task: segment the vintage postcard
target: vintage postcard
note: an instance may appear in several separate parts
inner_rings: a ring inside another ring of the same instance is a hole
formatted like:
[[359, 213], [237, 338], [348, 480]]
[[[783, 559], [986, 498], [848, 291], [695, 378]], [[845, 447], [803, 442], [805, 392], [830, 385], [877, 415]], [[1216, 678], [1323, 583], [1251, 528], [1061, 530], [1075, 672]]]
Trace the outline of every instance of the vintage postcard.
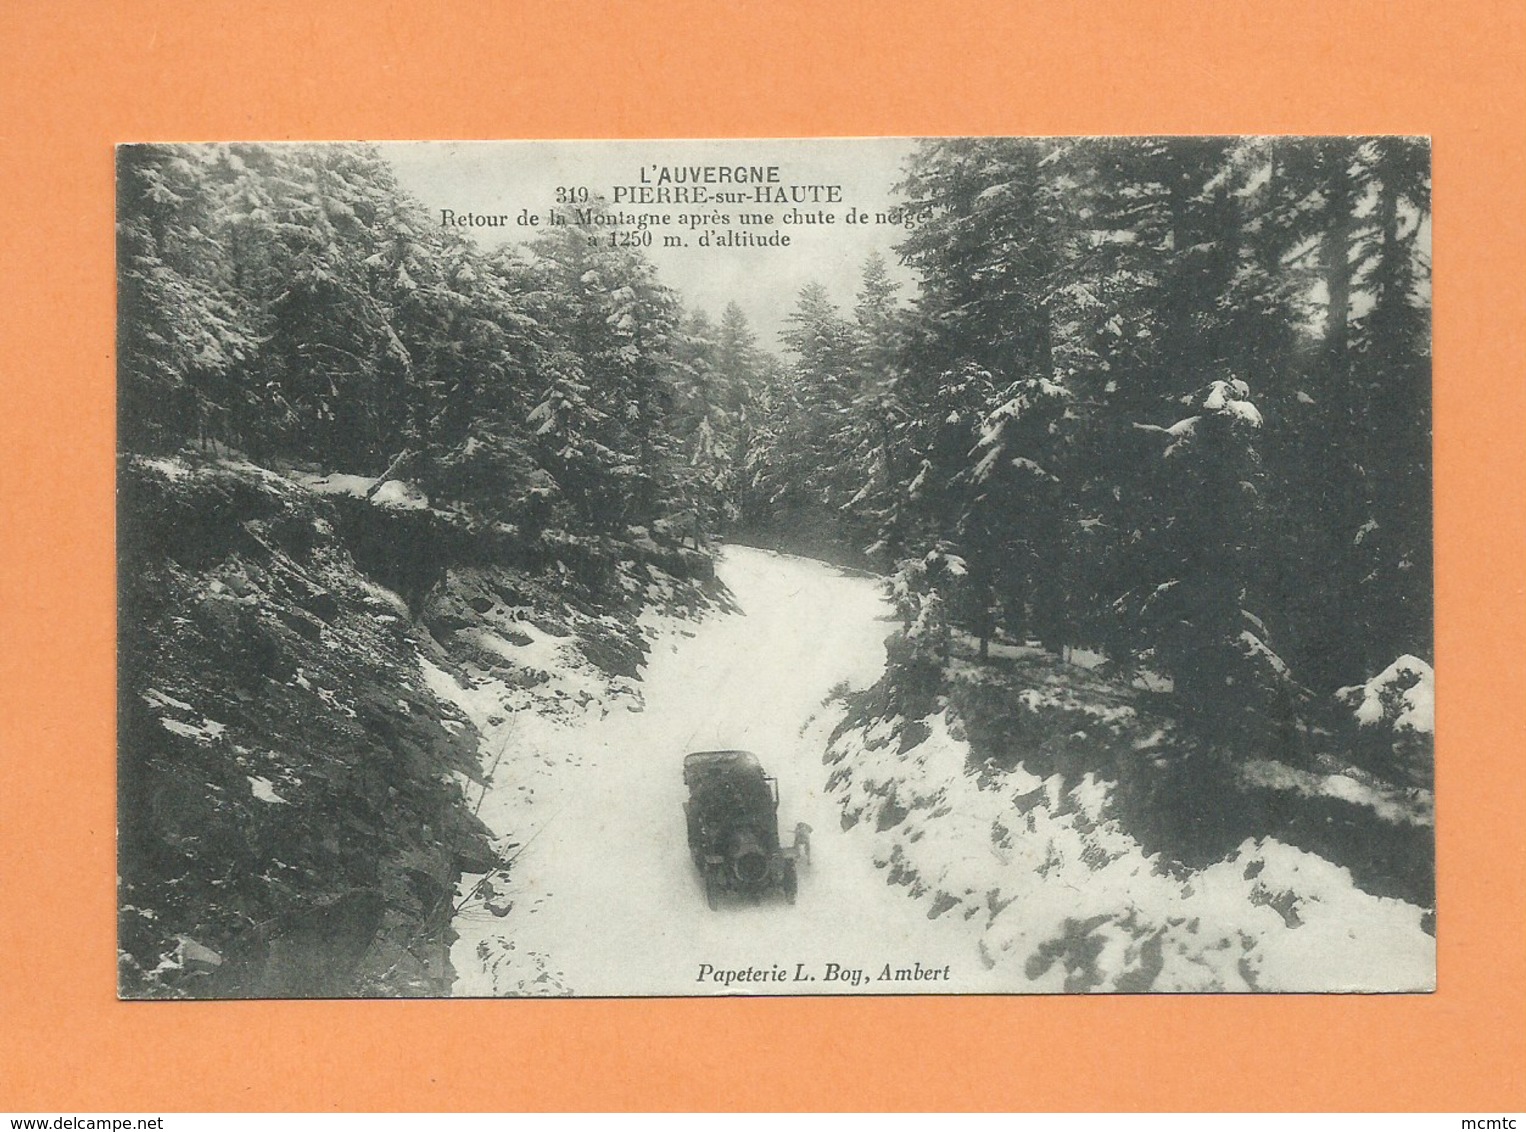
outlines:
[[660, 996], [1432, 991], [1435, 985], [1429, 143], [1424, 138], [1339, 136], [124, 145], [118, 150], [119, 992], [125, 998]]

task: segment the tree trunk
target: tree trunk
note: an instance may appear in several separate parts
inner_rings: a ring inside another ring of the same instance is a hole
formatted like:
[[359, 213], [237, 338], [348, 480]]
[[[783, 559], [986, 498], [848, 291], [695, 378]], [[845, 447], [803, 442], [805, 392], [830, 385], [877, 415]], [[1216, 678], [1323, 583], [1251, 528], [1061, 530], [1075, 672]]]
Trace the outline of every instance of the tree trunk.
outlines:
[[1349, 253], [1352, 224], [1353, 190], [1349, 167], [1351, 156], [1346, 146], [1338, 144], [1329, 158], [1328, 194], [1321, 255], [1328, 294], [1324, 349], [1328, 376], [1341, 388], [1345, 383], [1345, 366], [1348, 348], [1351, 274]]
[[366, 493], [365, 498], [368, 502], [379, 492], [384, 483], [395, 477], [402, 469], [415, 455], [413, 449], [404, 449], [388, 466]]

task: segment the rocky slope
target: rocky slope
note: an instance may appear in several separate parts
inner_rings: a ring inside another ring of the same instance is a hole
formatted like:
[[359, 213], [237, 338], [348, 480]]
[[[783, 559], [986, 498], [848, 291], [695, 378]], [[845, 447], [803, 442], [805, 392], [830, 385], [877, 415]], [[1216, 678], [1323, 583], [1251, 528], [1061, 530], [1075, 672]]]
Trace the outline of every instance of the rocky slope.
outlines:
[[484, 647], [487, 627], [516, 640], [550, 633], [569, 640], [598, 674], [633, 676], [646, 647], [635, 618], [648, 601], [700, 604], [709, 559], [637, 532], [623, 545], [551, 545], [503, 527], [482, 528], [395, 480], [386, 483], [185, 455], [163, 459], [124, 458], [119, 475], [119, 754], [120, 990], [127, 997], [431, 995], [450, 991], [451, 920], [459, 875], [491, 870], [503, 860], [468, 801], [483, 776], [478, 730], [430, 681], [500, 678], [554, 702], [549, 674]]

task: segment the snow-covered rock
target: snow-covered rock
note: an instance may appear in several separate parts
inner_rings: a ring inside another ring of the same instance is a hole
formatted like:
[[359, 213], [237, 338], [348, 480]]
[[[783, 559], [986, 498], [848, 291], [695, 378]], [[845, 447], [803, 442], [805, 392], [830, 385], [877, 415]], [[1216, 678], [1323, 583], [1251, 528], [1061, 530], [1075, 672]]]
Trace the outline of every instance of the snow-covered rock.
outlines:
[[1336, 694], [1338, 699], [1352, 709], [1355, 720], [1364, 728], [1385, 724], [1394, 731], [1407, 731], [1429, 735], [1434, 733], [1435, 678], [1431, 665], [1412, 655], [1404, 654], [1365, 684], [1340, 688]]

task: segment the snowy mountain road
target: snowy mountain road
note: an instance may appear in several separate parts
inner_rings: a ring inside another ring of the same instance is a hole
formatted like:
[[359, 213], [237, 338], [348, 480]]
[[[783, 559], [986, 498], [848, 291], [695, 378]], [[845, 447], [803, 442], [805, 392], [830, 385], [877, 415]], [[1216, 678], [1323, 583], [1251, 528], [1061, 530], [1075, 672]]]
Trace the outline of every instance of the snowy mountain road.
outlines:
[[[988, 977], [965, 925], [927, 920], [926, 911], [874, 867], [868, 830], [840, 830], [839, 804], [823, 790], [828, 771], [820, 758], [835, 717], [822, 703], [836, 685], [867, 686], [883, 670], [887, 607], [875, 581], [808, 560], [738, 546], [724, 552], [719, 571], [744, 612], [688, 624], [658, 640], [642, 678], [645, 711], [620, 711], [561, 729], [562, 750], [542, 752], [556, 764], [538, 790], [541, 829], [501, 825], [521, 796], [507, 778], [489, 792], [482, 813], [492, 826], [535, 836], [502, 886], [515, 911], [502, 917], [465, 912], [457, 922], [458, 995], [574, 993], [580, 996], [825, 993], [973, 989]], [[712, 913], [686, 846], [681, 761], [689, 750], [751, 749], [779, 782], [781, 833], [787, 844], [800, 821], [812, 827], [811, 862], [801, 870], [798, 902], [729, 900]], [[939, 972], [940, 982], [881, 983], [886, 969]]]

